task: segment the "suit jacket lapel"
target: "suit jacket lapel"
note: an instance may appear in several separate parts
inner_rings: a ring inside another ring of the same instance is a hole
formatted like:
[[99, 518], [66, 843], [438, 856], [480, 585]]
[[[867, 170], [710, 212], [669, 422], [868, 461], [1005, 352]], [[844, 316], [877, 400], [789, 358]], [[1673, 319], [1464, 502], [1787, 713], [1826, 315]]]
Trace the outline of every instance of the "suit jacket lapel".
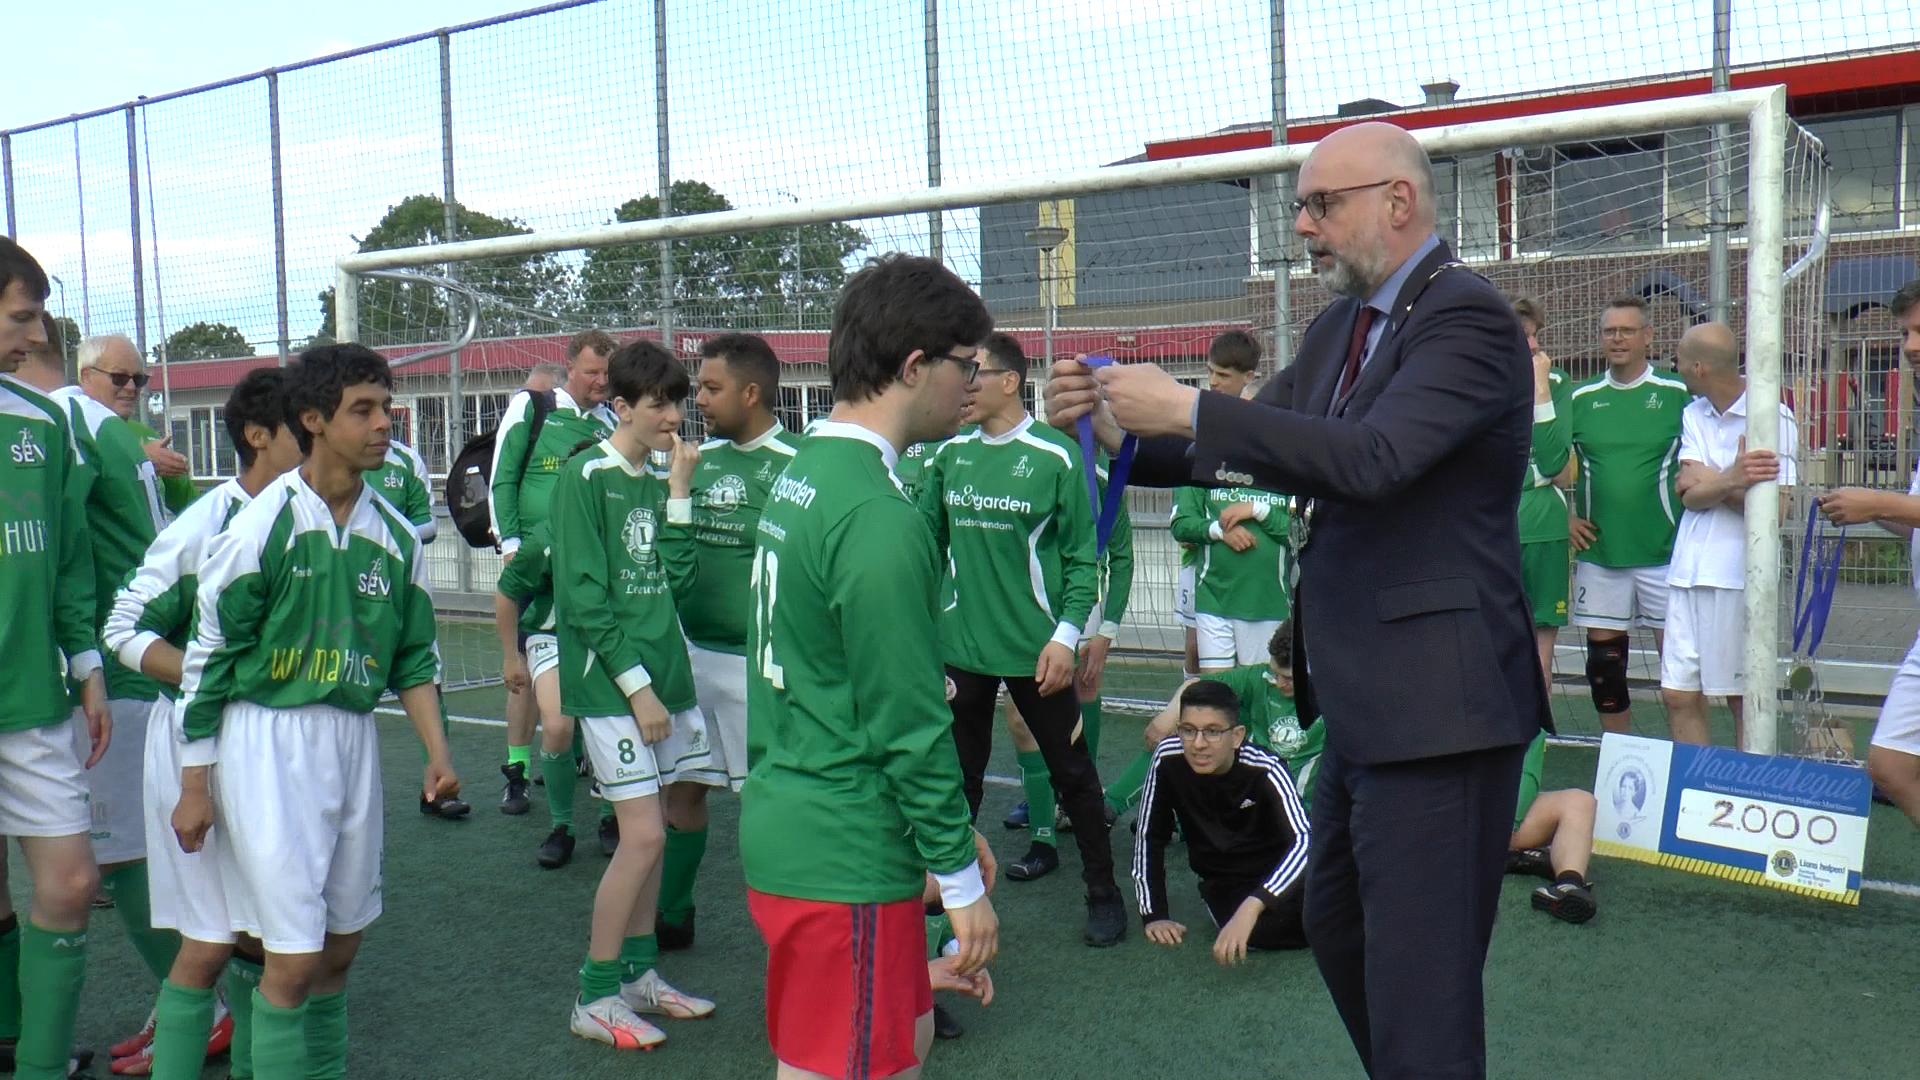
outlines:
[[[1442, 265], [1455, 261], [1450, 249], [1444, 241], [1417, 264], [1405, 280], [1396, 296], [1373, 355], [1362, 370], [1348, 399], [1348, 404], [1369, 384], [1389, 377], [1388, 366], [1380, 362], [1410, 313], [1410, 309], [1427, 287]], [[1327, 402], [1332, 398], [1330, 382]]]
[[1326, 321], [1334, 328], [1333, 339], [1329, 344], [1331, 350], [1311, 377], [1309, 397], [1305, 414], [1318, 417], [1327, 415], [1345, 359], [1344, 349], [1349, 340], [1358, 313], [1359, 301], [1344, 297], [1337, 300]]

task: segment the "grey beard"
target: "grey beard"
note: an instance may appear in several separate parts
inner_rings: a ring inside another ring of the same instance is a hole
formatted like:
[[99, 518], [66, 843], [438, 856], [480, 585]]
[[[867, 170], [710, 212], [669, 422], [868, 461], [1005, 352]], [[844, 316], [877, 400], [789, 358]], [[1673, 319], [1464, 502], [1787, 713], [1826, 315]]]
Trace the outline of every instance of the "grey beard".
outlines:
[[1363, 264], [1335, 255], [1332, 267], [1320, 274], [1321, 283], [1329, 292], [1365, 301], [1370, 297], [1384, 278], [1383, 269], [1384, 257], [1376, 254]]

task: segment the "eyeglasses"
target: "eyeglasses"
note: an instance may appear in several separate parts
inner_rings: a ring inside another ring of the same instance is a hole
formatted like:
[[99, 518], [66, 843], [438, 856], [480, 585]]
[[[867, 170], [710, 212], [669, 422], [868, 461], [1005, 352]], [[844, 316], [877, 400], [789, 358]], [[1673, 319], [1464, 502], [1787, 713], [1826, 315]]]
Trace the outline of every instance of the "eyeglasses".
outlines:
[[1185, 742], [1202, 742], [1213, 743], [1223, 741], [1238, 727], [1222, 728], [1203, 728], [1181, 723], [1175, 730], [1179, 737]]
[[963, 376], [963, 381], [971, 382], [979, 376], [983, 364], [978, 357], [960, 357], [949, 354], [938, 354], [930, 358], [936, 360], [945, 360], [953, 363], [958, 366]]
[[1312, 220], [1319, 221], [1324, 220], [1332, 207], [1340, 201], [1340, 197], [1354, 192], [1387, 186], [1395, 181], [1391, 179], [1376, 182], [1316, 192], [1294, 200], [1291, 204], [1296, 216], [1304, 210]]
[[137, 373], [113, 372], [93, 367], [91, 370], [107, 377], [116, 388], [124, 388], [130, 383], [137, 389], [143, 388], [149, 383], [151, 376], [145, 372]]
[[1601, 333], [1602, 338], [1631, 338], [1643, 332], [1646, 326], [1629, 328], [1617, 327], [1602, 328]]

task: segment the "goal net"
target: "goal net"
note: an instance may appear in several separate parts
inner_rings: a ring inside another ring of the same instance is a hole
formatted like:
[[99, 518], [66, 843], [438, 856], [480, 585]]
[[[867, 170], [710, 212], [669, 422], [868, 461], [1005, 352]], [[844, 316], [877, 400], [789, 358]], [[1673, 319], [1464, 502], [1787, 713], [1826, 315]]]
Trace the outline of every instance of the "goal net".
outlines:
[[[738, 209], [704, 183], [676, 182], [669, 219], [644, 191], [600, 228], [514, 235], [437, 247], [358, 252], [339, 260], [340, 329], [396, 359], [401, 429], [440, 477], [464, 439], [489, 429], [538, 363], [562, 363], [568, 337], [589, 328], [666, 341], [692, 366], [704, 341], [732, 330], [763, 335], [783, 360], [778, 418], [796, 430], [832, 407], [824, 357], [837, 288], [867, 257], [894, 250], [937, 255], [972, 284], [1033, 360], [1027, 395], [1037, 410], [1047, 357], [1098, 352], [1159, 364], [1184, 381], [1204, 385], [1208, 344], [1223, 331], [1246, 331], [1263, 345], [1262, 378], [1330, 300], [1305, 263], [1285, 199], [1305, 150], [1295, 146], [1131, 163], [969, 187], [910, 191], [859, 200]], [[1576, 381], [1603, 372], [1598, 317], [1609, 298], [1630, 294], [1649, 302], [1656, 334], [1652, 362], [1671, 371], [1675, 343], [1690, 324], [1720, 316], [1742, 337], [1757, 382], [1770, 379], [1796, 405], [1820, 378], [1826, 167], [1819, 142], [1785, 119], [1777, 92], [1746, 91], [1419, 131], [1434, 160], [1440, 233], [1461, 259], [1513, 297], [1538, 301], [1547, 316], [1540, 343]], [[1170, 492], [1130, 492], [1132, 590], [1104, 687], [1110, 707], [1156, 710], [1181, 681], [1186, 632], [1174, 603], [1183, 550], [1169, 530]], [[500, 560], [444, 530], [432, 553], [451, 683], [477, 686], [500, 676], [490, 597]], [[1598, 734], [1575, 632], [1563, 632], [1554, 710], [1563, 733]], [[1636, 639], [1634, 675], [1644, 698], [1658, 682], [1652, 641]], [[1650, 734], [1667, 733], [1657, 703], [1636, 709], [1636, 726]], [[511, 205], [455, 209], [511, 223]], [[405, 365], [407, 357], [460, 340], [459, 351]], [[689, 431], [701, 424], [689, 402]]]

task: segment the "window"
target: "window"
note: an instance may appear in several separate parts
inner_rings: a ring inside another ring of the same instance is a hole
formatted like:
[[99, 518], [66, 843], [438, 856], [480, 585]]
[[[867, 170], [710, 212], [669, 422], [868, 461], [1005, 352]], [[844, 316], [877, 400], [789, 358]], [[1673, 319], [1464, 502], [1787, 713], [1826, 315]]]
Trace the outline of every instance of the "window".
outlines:
[[1630, 248], [1657, 245], [1663, 241], [1664, 156], [1661, 138], [1657, 136], [1608, 142], [1569, 145], [1523, 152], [1515, 162], [1519, 204], [1519, 240], [1524, 251], [1555, 251]]
[[446, 442], [446, 398], [442, 396], [422, 396], [414, 400], [414, 425], [418, 440], [413, 444], [426, 463], [430, 474], [445, 475], [450, 467], [450, 457]]
[[807, 421], [805, 414], [805, 387], [781, 384], [778, 388], [778, 399], [776, 409], [776, 416], [780, 423], [790, 431], [798, 432], [804, 429]]
[[1905, 210], [1903, 224], [1909, 227], [1920, 226], [1920, 104], [1908, 108], [1903, 116], [1907, 142], [1907, 172], [1905, 180]]
[[[460, 436], [462, 443], [480, 433], [496, 427], [505, 411], [510, 395], [506, 393], [484, 393], [480, 394], [464, 394], [462, 414], [463, 427]], [[456, 452], [460, 447], [453, 447], [451, 452]]]
[[214, 476], [213, 462], [212, 409], [200, 408], [189, 412], [190, 434], [188, 457], [191, 471], [194, 476], [204, 478]]
[[[1710, 176], [1714, 166], [1712, 132], [1709, 128], [1692, 128], [1666, 136], [1667, 164], [1667, 236], [1671, 241], [1702, 241], [1709, 238], [1712, 219]], [[1743, 235], [1746, 215], [1746, 155], [1743, 131], [1729, 131], [1723, 151], [1728, 177], [1727, 202], [1727, 223], [1731, 226], [1729, 236]]]
[[1898, 113], [1887, 113], [1830, 120], [1810, 120], [1803, 125], [1824, 144], [1832, 176], [1832, 227], [1835, 232], [1895, 228], [1899, 224], [1901, 153]]
[[1460, 160], [1438, 160], [1434, 162], [1437, 232], [1459, 257], [1492, 257], [1498, 253], [1498, 204], [1495, 157], [1488, 155]]
[[238, 457], [225, 426], [223, 407], [201, 407], [189, 410], [185, 420], [173, 419], [169, 425], [175, 439], [173, 445], [187, 456], [191, 474], [197, 478], [208, 479], [229, 478], [238, 475]]

